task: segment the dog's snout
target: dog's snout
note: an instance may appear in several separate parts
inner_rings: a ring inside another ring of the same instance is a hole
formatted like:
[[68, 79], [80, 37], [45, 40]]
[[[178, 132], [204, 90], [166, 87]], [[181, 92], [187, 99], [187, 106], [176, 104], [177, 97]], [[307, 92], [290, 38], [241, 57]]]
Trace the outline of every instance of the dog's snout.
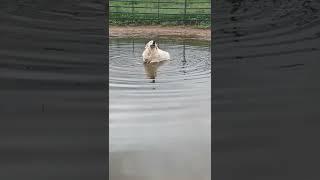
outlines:
[[156, 44], [155, 45], [156, 42], [154, 40], [150, 46], [152, 48], [154, 48]]

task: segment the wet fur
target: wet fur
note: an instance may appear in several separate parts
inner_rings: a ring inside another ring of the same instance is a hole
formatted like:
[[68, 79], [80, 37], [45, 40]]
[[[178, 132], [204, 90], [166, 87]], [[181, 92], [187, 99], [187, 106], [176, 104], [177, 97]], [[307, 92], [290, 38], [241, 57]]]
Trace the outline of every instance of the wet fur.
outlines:
[[142, 55], [143, 57], [143, 61], [146, 63], [150, 63], [159, 62], [171, 59], [169, 53], [160, 49], [158, 45], [155, 41], [151, 40], [146, 44], [145, 49]]

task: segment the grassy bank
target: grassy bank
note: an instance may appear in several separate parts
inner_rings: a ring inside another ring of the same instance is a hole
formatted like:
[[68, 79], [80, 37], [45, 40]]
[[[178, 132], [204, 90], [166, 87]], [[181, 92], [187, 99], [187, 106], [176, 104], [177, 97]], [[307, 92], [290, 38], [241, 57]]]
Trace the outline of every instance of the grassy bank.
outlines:
[[201, 28], [208, 28], [211, 26], [210, 13], [211, 13], [210, 6], [210, 1], [208, 0], [193, 1], [189, 0], [176, 0], [172, 1], [164, 0], [151, 0], [153, 1], [139, 0], [131, 1], [129, 0], [121, 1], [109, 0], [109, 24], [114, 25], [161, 25], [165, 26], [180, 25], [186, 24]]

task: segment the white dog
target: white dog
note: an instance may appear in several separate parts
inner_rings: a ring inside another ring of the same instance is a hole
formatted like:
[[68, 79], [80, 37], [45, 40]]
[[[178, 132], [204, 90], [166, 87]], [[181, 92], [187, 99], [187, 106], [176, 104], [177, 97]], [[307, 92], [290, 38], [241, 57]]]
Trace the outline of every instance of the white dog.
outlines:
[[146, 63], [161, 62], [159, 61], [169, 60], [170, 58], [170, 57], [169, 53], [160, 49], [159, 48], [157, 43], [153, 40], [151, 40], [146, 44], [145, 49], [142, 55], [143, 57], [143, 61]]

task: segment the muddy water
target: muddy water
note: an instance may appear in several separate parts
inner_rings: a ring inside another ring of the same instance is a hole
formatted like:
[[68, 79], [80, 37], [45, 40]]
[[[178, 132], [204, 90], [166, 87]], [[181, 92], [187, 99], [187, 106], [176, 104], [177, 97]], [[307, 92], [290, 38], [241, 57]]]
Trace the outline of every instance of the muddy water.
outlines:
[[111, 39], [109, 46], [109, 57], [110, 117], [109, 125], [110, 147], [110, 174], [111, 180], [140, 179], [210, 179], [210, 148], [211, 142], [210, 135], [211, 107], [210, 103], [211, 81], [211, 69], [210, 42], [192, 41], [179, 41], [162, 39], [158, 40], [160, 48], [169, 52], [172, 60], [159, 64], [144, 65], [142, 59], [142, 53], [147, 39]]

